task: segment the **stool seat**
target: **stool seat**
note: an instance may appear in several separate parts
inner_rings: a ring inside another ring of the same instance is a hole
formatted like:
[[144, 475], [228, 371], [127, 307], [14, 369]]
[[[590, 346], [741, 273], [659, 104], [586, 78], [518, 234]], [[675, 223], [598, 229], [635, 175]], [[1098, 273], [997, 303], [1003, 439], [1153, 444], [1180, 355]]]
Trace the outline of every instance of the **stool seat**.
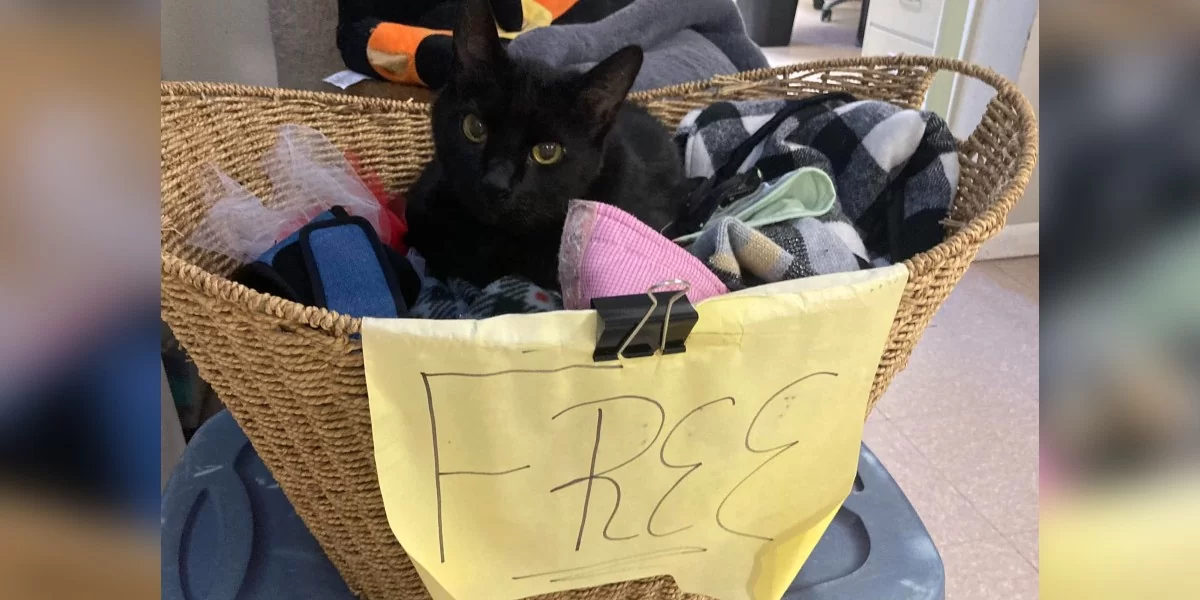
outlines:
[[838, 600], [850, 598], [869, 598], [873, 600], [944, 600], [945, 575], [942, 560], [929, 534], [905, 495], [874, 454], [864, 444], [860, 451], [858, 472], [851, 492], [785, 595], [783, 600]]
[[351, 600], [355, 598], [227, 410], [208, 419], [196, 432], [168, 482], [161, 501], [161, 541], [162, 596], [163, 600]]
[[[162, 598], [166, 600], [351, 600], [355, 598], [295, 511], [230, 414], [223, 410], [198, 429], [171, 477], [162, 498], [161, 530]], [[787, 600], [830, 600], [852, 598], [879, 600], [941, 600], [945, 597], [943, 564], [930, 536], [900, 488], [865, 444], [860, 451], [859, 470], [851, 493], [783, 598]]]

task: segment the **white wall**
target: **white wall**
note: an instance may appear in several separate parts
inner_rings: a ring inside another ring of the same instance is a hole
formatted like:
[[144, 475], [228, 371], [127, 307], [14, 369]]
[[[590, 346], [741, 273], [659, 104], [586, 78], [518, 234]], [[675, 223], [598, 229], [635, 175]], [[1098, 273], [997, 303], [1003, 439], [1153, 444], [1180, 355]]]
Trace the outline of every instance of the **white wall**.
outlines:
[[[1039, 53], [1040, 47], [1039, 22], [1040, 16], [1035, 20], [1029, 42], [1017, 81], [1018, 86], [1033, 106], [1035, 114], [1040, 120], [1039, 97]], [[1035, 167], [1024, 197], [1019, 202], [1010, 214], [1008, 222], [1012, 224], [1039, 222], [1040, 203], [1039, 184], [1040, 161]]]
[[[962, 56], [965, 61], [988, 67], [1018, 84], [1037, 110], [1039, 49], [1038, 0], [975, 0], [963, 45]], [[952, 108], [948, 120], [955, 135], [960, 138], [967, 137], [980, 121], [988, 103], [996, 92], [991, 87], [975, 79], [958, 76], [953, 93]], [[1008, 224], [1038, 222], [1039, 200], [1037, 189], [1037, 170], [1024, 198], [1009, 216]]]
[[277, 73], [266, 0], [161, 0], [161, 75], [164, 80], [211, 81], [269, 86], [277, 86]]
[[[1038, 0], [976, 0], [971, 12], [967, 33], [964, 37], [964, 47], [960, 55], [965, 61], [987, 67], [1014, 81], [1018, 79], [1038, 9]], [[958, 78], [954, 92], [953, 108], [949, 120], [955, 135], [961, 138], [966, 137], [980, 121], [987, 104], [994, 95], [994, 90], [986, 84], [970, 78]]]

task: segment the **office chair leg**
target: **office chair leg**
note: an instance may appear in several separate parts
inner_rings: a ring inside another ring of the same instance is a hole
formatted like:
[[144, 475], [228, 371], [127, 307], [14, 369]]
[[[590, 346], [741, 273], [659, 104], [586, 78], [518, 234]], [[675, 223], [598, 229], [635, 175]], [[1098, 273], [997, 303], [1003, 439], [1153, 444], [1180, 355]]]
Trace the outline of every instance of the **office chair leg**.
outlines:
[[[820, 0], [822, 13], [820, 18], [822, 22], [830, 22], [832, 19], [832, 9], [837, 6], [850, 0]], [[814, 7], [817, 8], [818, 0], [814, 0]]]

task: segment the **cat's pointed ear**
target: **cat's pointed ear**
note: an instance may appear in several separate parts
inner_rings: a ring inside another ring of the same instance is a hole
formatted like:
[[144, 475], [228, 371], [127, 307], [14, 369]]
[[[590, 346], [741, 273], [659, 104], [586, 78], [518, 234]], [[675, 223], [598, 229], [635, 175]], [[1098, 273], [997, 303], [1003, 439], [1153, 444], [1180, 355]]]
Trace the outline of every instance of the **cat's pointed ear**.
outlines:
[[578, 108], [605, 132], [615, 119], [616, 115], [634, 82], [643, 62], [643, 52], [638, 46], [626, 46], [596, 65], [582, 76], [582, 81], [577, 103]]
[[454, 72], [484, 72], [499, 67], [507, 56], [498, 37], [496, 24], [489, 0], [466, 0], [463, 4], [458, 21], [453, 31]]

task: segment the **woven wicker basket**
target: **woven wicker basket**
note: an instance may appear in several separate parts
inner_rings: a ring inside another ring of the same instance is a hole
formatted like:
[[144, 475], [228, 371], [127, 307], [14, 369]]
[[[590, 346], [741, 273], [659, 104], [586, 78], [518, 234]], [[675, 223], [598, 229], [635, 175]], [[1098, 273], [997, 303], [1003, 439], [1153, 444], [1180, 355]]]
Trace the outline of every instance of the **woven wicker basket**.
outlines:
[[[296, 122], [321, 130], [336, 146], [356, 152], [365, 167], [379, 173], [388, 189], [406, 189], [432, 154], [427, 104], [215, 84], [165, 83], [161, 87], [162, 316], [231, 411], [303, 519], [353, 591], [374, 600], [428, 598], [423, 585], [388, 525], [376, 476], [361, 344], [351, 336], [360, 330], [359, 319], [257, 293], [223, 278], [235, 267], [230, 261], [189, 248], [184, 241], [203, 215], [203, 182], [206, 166], [213, 163], [264, 199], [271, 193], [259, 158], [273, 146], [279, 125]], [[989, 70], [954, 61], [922, 56], [836, 60], [747, 73], [637, 94], [634, 98], [672, 126], [688, 111], [717, 100], [748, 99], [837, 91], [918, 107], [938, 70], [946, 70], [977, 78], [997, 91], [977, 129], [960, 145], [961, 177], [944, 243], [905, 262], [911, 273], [871, 390], [871, 407], [903, 367], [924, 328], [968, 267], [982, 243], [1001, 229], [1008, 211], [1023, 193], [1036, 159], [1037, 131], [1031, 107], [1012, 84]], [[594, 598], [683, 598], [669, 577], [660, 577], [552, 595], [555, 600]]]

